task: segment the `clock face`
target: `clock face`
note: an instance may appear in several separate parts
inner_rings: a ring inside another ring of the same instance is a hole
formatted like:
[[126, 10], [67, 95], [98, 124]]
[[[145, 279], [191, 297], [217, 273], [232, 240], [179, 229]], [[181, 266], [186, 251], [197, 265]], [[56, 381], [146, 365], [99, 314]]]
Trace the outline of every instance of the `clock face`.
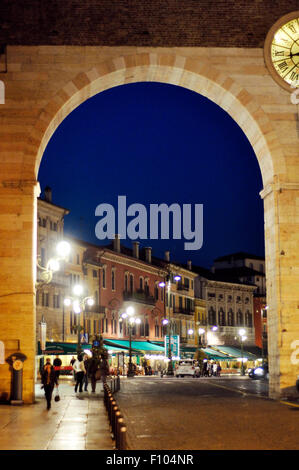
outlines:
[[299, 17], [283, 25], [274, 35], [271, 46], [271, 56], [273, 65], [279, 75], [290, 85], [299, 86]]
[[277, 22], [273, 26], [269, 32], [265, 44], [265, 57], [266, 63], [273, 78], [285, 88], [290, 89], [290, 87], [295, 88], [299, 87], [299, 12], [294, 12], [291, 14], [287, 15]]

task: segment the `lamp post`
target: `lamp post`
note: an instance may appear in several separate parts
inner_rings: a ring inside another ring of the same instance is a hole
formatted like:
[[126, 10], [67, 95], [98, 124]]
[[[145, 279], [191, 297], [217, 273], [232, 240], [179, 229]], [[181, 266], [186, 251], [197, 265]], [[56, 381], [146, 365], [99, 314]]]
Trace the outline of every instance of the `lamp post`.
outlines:
[[[73, 293], [75, 297], [68, 297], [64, 299], [64, 305], [68, 307], [72, 306], [74, 313], [79, 316], [79, 324], [75, 327], [77, 331], [78, 336], [77, 343], [77, 354], [81, 354], [82, 350], [80, 336], [81, 331], [85, 329], [84, 320], [84, 316], [86, 304], [90, 306], [94, 305], [94, 301], [92, 297], [83, 295], [83, 288], [79, 283], [73, 287]], [[83, 311], [83, 326], [80, 325], [80, 315]]]
[[244, 376], [245, 374], [243, 358], [243, 342], [248, 338], [245, 335], [246, 332], [245, 329], [240, 329], [238, 333], [239, 333], [241, 345], [241, 359], [242, 363], [241, 368], [241, 375]]
[[69, 255], [71, 248], [69, 243], [65, 241], [60, 241], [56, 246], [57, 255], [49, 259], [45, 267], [40, 265], [40, 256], [38, 256], [37, 261], [37, 268], [42, 272], [40, 273], [41, 281], [36, 281], [36, 288], [40, 288], [46, 284], [48, 284], [52, 281], [53, 277], [53, 273], [60, 270], [60, 261], [66, 261]]
[[[167, 322], [163, 323], [168, 325], [168, 334], [169, 338], [168, 345], [168, 357], [169, 361], [168, 364], [167, 375], [173, 376], [174, 375], [172, 359], [171, 342], [171, 325], [170, 304], [170, 299], [171, 283], [170, 272], [166, 277], [164, 282], [159, 282], [159, 286], [165, 288], [167, 284], [167, 293], [168, 313], [168, 317]], [[178, 281], [182, 278], [178, 275], [175, 275], [174, 278], [175, 281]]]
[[204, 340], [204, 344], [202, 341], [202, 335], [205, 335], [205, 329], [201, 328], [199, 328], [198, 331], [198, 349], [202, 349], [200, 348], [205, 347], [205, 338]]
[[140, 324], [142, 320], [134, 315], [135, 311], [133, 307], [129, 306], [128, 308], [127, 306], [126, 312], [121, 315], [122, 319], [128, 319], [129, 337], [129, 362], [127, 374], [127, 377], [134, 377], [135, 373], [134, 372], [132, 360], [132, 330], [135, 324]]

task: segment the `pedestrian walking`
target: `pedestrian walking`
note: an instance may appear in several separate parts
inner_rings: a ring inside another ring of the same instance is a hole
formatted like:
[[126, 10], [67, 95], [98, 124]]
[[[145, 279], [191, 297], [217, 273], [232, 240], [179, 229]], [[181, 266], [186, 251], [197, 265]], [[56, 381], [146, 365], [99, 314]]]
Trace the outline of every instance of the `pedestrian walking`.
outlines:
[[53, 390], [55, 383], [58, 388], [58, 383], [54, 367], [51, 363], [51, 362], [50, 358], [46, 358], [46, 363], [43, 368], [41, 376], [42, 386], [44, 390], [47, 403], [47, 409], [48, 411], [51, 407], [51, 403]]
[[216, 376], [217, 376], [217, 365], [216, 361], [213, 365], [213, 375]]
[[83, 388], [83, 383], [84, 375], [86, 371], [85, 370], [82, 354], [79, 354], [77, 359], [74, 363], [73, 366], [75, 373], [76, 382], [75, 387], [75, 392], [77, 392], [79, 386], [79, 391], [80, 393], [83, 392], [82, 386]]
[[[70, 362], [70, 366], [73, 368], [73, 366], [76, 361], [75, 357], [73, 355], [72, 358]], [[75, 383], [75, 370], [73, 369], [73, 379]]]
[[218, 364], [217, 362], [217, 376], [220, 377], [220, 374], [222, 369], [219, 362]]
[[57, 382], [58, 382], [60, 374], [62, 363], [61, 358], [60, 360], [59, 355], [56, 355], [56, 357], [53, 362], [53, 364], [57, 380]]
[[90, 361], [88, 356], [86, 354], [84, 357], [84, 362], [85, 372], [83, 380], [84, 390], [84, 391], [88, 391], [88, 373], [89, 365]]

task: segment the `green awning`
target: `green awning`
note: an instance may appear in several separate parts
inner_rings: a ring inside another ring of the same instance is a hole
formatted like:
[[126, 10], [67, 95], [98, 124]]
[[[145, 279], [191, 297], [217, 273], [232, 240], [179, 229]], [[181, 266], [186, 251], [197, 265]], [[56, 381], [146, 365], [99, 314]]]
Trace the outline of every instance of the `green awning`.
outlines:
[[[140, 352], [163, 352], [164, 354], [164, 347], [158, 345], [150, 342], [148, 341], [138, 341], [132, 340], [131, 345], [132, 349], [133, 349]], [[105, 340], [106, 344], [110, 343], [115, 345], [116, 346], [125, 347], [129, 349], [130, 345], [130, 342], [127, 340]]]
[[247, 360], [255, 361], [259, 358], [255, 355], [251, 353], [244, 350], [242, 354], [242, 350], [231, 346], [222, 346], [216, 345], [218, 346], [212, 346], [212, 347], [216, 354], [221, 353], [225, 355], [229, 355], [226, 357], [230, 358], [230, 360], [239, 358], [243, 357], [248, 359]]
[[220, 352], [214, 350], [210, 348], [201, 348], [204, 353], [209, 360], [232, 360], [232, 357], [230, 357]]
[[[51, 342], [46, 342], [46, 350], [44, 351], [44, 355], [64, 355], [68, 354], [77, 355], [77, 343], [73, 343]], [[106, 344], [104, 339], [104, 345], [105, 349], [112, 351], [114, 353], [124, 352], [127, 353], [127, 348], [120, 348], [112, 343]], [[91, 344], [82, 343], [81, 346], [83, 351], [87, 349], [88, 350], [92, 348]], [[40, 347], [40, 342], [38, 342], [38, 356], [43, 354]]]

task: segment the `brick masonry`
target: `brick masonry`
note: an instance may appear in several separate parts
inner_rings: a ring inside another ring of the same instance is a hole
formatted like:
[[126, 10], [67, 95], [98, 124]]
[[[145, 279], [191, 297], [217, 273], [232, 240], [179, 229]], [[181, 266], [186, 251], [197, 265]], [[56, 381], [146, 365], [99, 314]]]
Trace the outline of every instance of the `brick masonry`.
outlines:
[[0, 44], [47, 45], [91, 45], [114, 46], [122, 45], [131, 46], [171, 47], [180, 46], [223, 47], [262, 47], [267, 33], [274, 22], [282, 16], [298, 9], [298, 0], [164, 0], [91, 0], [87, 1], [77, 0], [33, 0], [29, 1], [11, 0], [2, 0], [0, 7], [1, 28], [0, 33]]

